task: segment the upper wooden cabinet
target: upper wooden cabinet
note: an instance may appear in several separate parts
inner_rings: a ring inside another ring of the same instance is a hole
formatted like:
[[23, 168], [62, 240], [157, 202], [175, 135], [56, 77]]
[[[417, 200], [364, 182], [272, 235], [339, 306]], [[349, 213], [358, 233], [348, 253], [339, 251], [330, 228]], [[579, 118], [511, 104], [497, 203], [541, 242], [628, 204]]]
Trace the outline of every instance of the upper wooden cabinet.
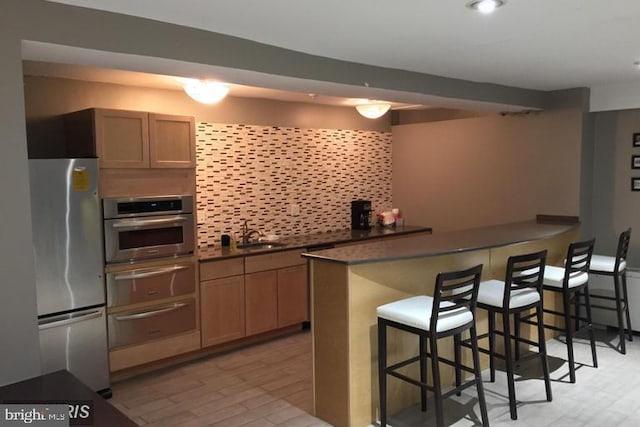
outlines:
[[186, 167], [188, 168], [196, 166], [195, 134], [195, 122], [194, 117], [157, 114], [149, 114], [149, 144], [150, 166], [160, 168], [173, 168]]
[[92, 156], [99, 157], [100, 168], [194, 168], [196, 164], [195, 152], [195, 121], [192, 117], [106, 109], [89, 109], [65, 115], [65, 125], [67, 154], [72, 157], [85, 157]]

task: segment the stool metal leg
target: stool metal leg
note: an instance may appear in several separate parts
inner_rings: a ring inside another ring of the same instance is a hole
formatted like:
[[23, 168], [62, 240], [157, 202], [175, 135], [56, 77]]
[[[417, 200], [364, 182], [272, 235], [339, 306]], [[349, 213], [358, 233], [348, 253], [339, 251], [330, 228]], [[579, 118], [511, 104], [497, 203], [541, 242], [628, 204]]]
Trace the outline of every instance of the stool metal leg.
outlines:
[[620, 289], [621, 285], [619, 275], [613, 275], [614, 284], [615, 300], [616, 307], [616, 311], [618, 327], [620, 351], [622, 354], [626, 354], [626, 340], [624, 327], [623, 320], [623, 311], [621, 293]]
[[495, 311], [489, 309], [488, 313], [489, 325], [488, 324], [489, 330], [489, 347], [490, 377], [490, 381], [495, 383], [495, 360], [494, 356], [495, 352]]
[[[455, 334], [454, 337], [454, 354], [455, 376], [455, 382], [456, 388], [460, 386], [462, 382], [461, 361], [461, 334]], [[456, 394], [458, 396], [462, 395], [459, 390]]]
[[571, 323], [570, 304], [570, 291], [563, 291], [562, 293], [563, 297], [564, 321], [565, 325], [564, 326], [566, 338], [566, 341], [568, 356], [570, 383], [576, 383], [575, 370], [574, 360], [573, 341], [573, 332]]
[[575, 324], [575, 332], [579, 331], [580, 327], [580, 293], [581, 292], [577, 291], [574, 296], [574, 302]]
[[[424, 335], [420, 335], [419, 338], [420, 372], [420, 380], [423, 384], [427, 384], [427, 371], [426, 340]], [[427, 409], [427, 390], [425, 387], [421, 387], [421, 409], [424, 413]]]
[[584, 287], [585, 293], [585, 302], [588, 325], [588, 328], [592, 355], [593, 367], [597, 368], [598, 367], [596, 350], [596, 346], [593, 328], [592, 322], [592, 318], [590, 300], [588, 284]]
[[518, 361], [520, 360], [520, 313], [516, 312], [515, 314], [514, 312], [514, 326], [515, 346], [515, 360]]
[[386, 354], [386, 349], [387, 345], [386, 340], [386, 320], [378, 318], [378, 367], [379, 387], [380, 409], [380, 423], [381, 427], [386, 427], [387, 419], [386, 372], [387, 359]]
[[470, 329], [470, 334], [472, 350], [472, 355], [474, 367], [474, 372], [479, 405], [481, 413], [482, 425], [485, 427], [489, 427], [489, 421], [488, 417], [483, 385], [481, 375], [480, 363], [478, 346], [476, 329], [474, 325]]
[[552, 395], [550, 377], [547, 355], [545, 334], [544, 329], [544, 325], [542, 304], [536, 308], [537, 319], [538, 325], [537, 324], [538, 332], [538, 349], [541, 360], [542, 367], [546, 393], [547, 401], [552, 401]]
[[507, 373], [507, 379], [510, 411], [511, 419], [516, 420], [517, 416], [515, 392], [515, 388], [513, 364], [514, 363], [513, 359], [511, 346], [510, 323], [509, 315], [508, 311], [504, 311], [502, 316], [503, 320], [504, 342], [505, 361]]
[[629, 301], [627, 287], [626, 275], [626, 271], [623, 271], [621, 275], [621, 280], [625, 304], [626, 324], [628, 336], [628, 340], [631, 341], [633, 340], [632, 332], [632, 328], [629, 309]]
[[436, 423], [437, 427], [444, 427], [443, 405], [442, 396], [440, 372], [439, 367], [437, 343], [437, 338], [435, 332], [429, 336], [429, 341], [431, 356], [431, 360], [433, 375], [433, 380], [434, 398], [436, 417]]

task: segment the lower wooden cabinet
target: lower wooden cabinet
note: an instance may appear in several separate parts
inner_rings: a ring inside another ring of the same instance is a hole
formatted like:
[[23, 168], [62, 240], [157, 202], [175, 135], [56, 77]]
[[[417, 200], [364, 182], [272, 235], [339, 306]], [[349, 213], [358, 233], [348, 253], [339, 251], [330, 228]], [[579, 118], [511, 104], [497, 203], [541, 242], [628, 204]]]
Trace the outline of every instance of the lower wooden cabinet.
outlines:
[[203, 347], [226, 342], [245, 337], [245, 277], [241, 275], [201, 282], [201, 317], [202, 343]]
[[202, 348], [298, 324], [309, 320], [308, 278], [306, 261], [300, 257], [301, 251], [295, 250], [219, 260], [201, 261], [200, 266], [201, 318]]
[[269, 270], [245, 275], [245, 286], [246, 328], [247, 336], [248, 336], [278, 328], [278, 277], [277, 270]]
[[277, 289], [278, 311], [278, 327], [285, 327], [309, 320], [309, 304], [307, 274], [307, 264], [277, 270]]

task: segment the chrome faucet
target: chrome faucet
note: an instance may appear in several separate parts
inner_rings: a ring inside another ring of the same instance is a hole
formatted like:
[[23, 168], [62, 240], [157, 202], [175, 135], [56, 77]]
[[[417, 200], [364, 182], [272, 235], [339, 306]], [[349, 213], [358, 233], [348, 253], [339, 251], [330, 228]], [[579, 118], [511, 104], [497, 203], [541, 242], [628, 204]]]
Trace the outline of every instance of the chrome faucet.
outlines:
[[256, 234], [260, 237], [264, 236], [262, 235], [264, 234], [260, 231], [255, 229], [249, 229], [248, 226], [248, 220], [245, 220], [242, 227], [242, 245], [247, 245], [252, 235]]

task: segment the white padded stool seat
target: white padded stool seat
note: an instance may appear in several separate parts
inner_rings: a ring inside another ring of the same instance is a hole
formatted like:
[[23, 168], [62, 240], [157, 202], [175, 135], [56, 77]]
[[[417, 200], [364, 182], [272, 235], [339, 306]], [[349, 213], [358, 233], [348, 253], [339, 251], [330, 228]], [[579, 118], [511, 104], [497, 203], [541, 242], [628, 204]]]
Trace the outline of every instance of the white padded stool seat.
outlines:
[[[615, 267], [616, 257], [607, 256], [599, 255], [592, 255], [589, 271], [599, 271], [613, 273]], [[619, 271], [622, 271], [626, 269], [626, 262], [623, 258], [620, 262]]]
[[[481, 282], [479, 287], [477, 301], [479, 303], [496, 307], [503, 308], [503, 302], [505, 282], [496, 279]], [[521, 307], [540, 301], [540, 296], [535, 289], [512, 289], [508, 308], [516, 308]]]
[[[561, 267], [553, 266], [546, 266], [544, 273], [544, 285], [553, 287], [562, 288], [563, 286], [563, 281], [565, 272], [565, 268]], [[588, 281], [588, 274], [584, 272], [575, 272], [571, 274], [569, 280], [568, 287], [571, 288], [582, 285]]]
[[[429, 296], [415, 296], [383, 305], [377, 308], [377, 316], [384, 319], [424, 330], [429, 331], [433, 302], [433, 298]], [[444, 332], [465, 325], [473, 320], [473, 314], [467, 309], [462, 307], [454, 310], [442, 313], [438, 319], [436, 332]], [[444, 308], [454, 305], [449, 302], [442, 302], [440, 307]]]

